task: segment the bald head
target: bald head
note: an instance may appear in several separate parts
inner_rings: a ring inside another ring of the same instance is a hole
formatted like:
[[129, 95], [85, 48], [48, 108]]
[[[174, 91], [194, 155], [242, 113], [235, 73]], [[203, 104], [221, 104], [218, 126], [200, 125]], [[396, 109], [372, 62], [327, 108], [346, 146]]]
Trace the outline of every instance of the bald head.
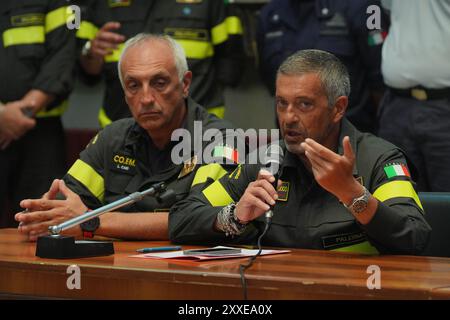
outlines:
[[[131, 48], [142, 49], [145, 47], [149, 47], [156, 52], [165, 54], [172, 57], [180, 82], [183, 80], [184, 76], [188, 70], [187, 62], [184, 50], [174, 39], [166, 35], [160, 35], [141, 33], [126, 41], [118, 63], [118, 73], [122, 88], [124, 88], [123, 73], [122, 67], [123, 65], [123, 61], [127, 59], [127, 53]], [[149, 52], [145, 50], [140, 50], [143, 52]]]

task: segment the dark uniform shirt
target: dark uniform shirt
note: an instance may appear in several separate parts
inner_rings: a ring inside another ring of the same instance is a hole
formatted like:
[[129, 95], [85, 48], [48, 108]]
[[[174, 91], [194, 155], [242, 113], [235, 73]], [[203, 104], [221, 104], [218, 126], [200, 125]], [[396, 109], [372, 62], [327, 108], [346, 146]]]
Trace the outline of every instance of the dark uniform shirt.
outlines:
[[0, 33], [2, 37], [0, 48], [0, 102], [5, 103], [21, 99], [30, 89], [37, 89], [56, 97], [55, 101], [38, 113], [37, 117], [58, 116], [62, 114], [66, 105], [62, 102], [67, 98], [73, 86], [73, 70], [75, 59], [75, 34], [66, 27], [67, 17], [67, 1], [61, 0], [41, 0], [19, 1], [5, 0], [0, 4]]
[[334, 54], [344, 63], [349, 72], [351, 83], [351, 91], [347, 116], [360, 130], [374, 132], [374, 124], [376, 117], [376, 107], [371, 98], [369, 90], [378, 90], [383, 88], [383, 82], [380, 69], [381, 61], [381, 51], [383, 40], [386, 35], [387, 26], [385, 15], [381, 11], [381, 30], [369, 30], [367, 24], [369, 17], [366, 11], [371, 4], [379, 5], [379, 1], [365, 0], [274, 0], [265, 6], [260, 12], [257, 36], [258, 49], [260, 57], [260, 64], [263, 80], [271, 91], [275, 91], [275, 80], [277, 69], [286, 58], [299, 50], [306, 49], [320, 49]]
[[[128, 39], [142, 32], [166, 34], [177, 40], [184, 49], [187, 57], [189, 68], [194, 75], [190, 91], [193, 99], [206, 108], [223, 108], [223, 85], [235, 85], [240, 77], [240, 66], [243, 55], [242, 28], [239, 18], [231, 13], [231, 8], [222, 1], [198, 1], [150, 0], [112, 1], [101, 0], [93, 1], [89, 9], [89, 14], [77, 33], [77, 37], [84, 40], [90, 40], [94, 38], [97, 30], [110, 21], [117, 21], [121, 23], [121, 28], [114, 31], [123, 35]], [[130, 116], [129, 110], [123, 98], [123, 93], [117, 72], [117, 63], [119, 59], [122, 46], [117, 50], [105, 57], [104, 74], [106, 81], [106, 87], [103, 104], [99, 118], [101, 125], [104, 126], [115, 120]]]
[[[126, 118], [115, 122], [108, 126], [97, 135], [80, 155], [80, 159], [76, 161], [65, 176], [64, 180], [70, 189], [77, 193], [90, 209], [94, 209], [122, 198], [136, 191], [143, 191], [158, 182], [166, 182], [167, 188], [175, 191], [178, 200], [183, 198], [189, 193], [191, 186], [200, 185], [210, 180], [214, 180], [224, 175], [230, 167], [214, 163], [201, 166], [199, 161], [193, 160], [189, 154], [186, 163], [176, 164], [171, 161], [171, 151], [176, 143], [172, 142], [161, 151], [156, 148], [147, 132], [138, 125], [133, 118]], [[230, 127], [227, 122], [209, 114], [201, 107], [192, 100], [187, 99], [188, 108], [185, 127], [193, 138], [195, 133], [194, 121], [202, 121], [202, 129], [216, 128], [221, 132]], [[141, 201], [123, 208], [121, 211], [136, 212], [167, 211], [172, 203], [161, 203], [152, 197], [147, 197]], [[189, 151], [195, 151], [193, 142]]]
[[[347, 121], [342, 121], [340, 141], [348, 134], [356, 157], [356, 162], [353, 174], [379, 202], [375, 217], [366, 225], [361, 225], [336, 197], [322, 188], [296, 155], [286, 151], [282, 166], [280, 178], [284, 183], [278, 188], [279, 197], [274, 208], [274, 214], [271, 227], [262, 241], [263, 245], [317, 249], [321, 249], [373, 253], [380, 252], [417, 254], [423, 250], [428, 240], [430, 228], [424, 219], [422, 207], [415, 191], [407, 169], [406, 161], [402, 151], [389, 143], [372, 135], [359, 132]], [[169, 236], [173, 241], [182, 243], [195, 242], [222, 242], [254, 243], [264, 227], [264, 215], [251, 222], [243, 234], [232, 239], [226, 237], [224, 233], [214, 230], [213, 226], [218, 213], [223, 206], [239, 200], [250, 182], [255, 180], [260, 167], [253, 165], [241, 165], [232, 173], [211, 184], [202, 191], [193, 194], [173, 207], [169, 216]], [[344, 153], [340, 142], [338, 153]], [[394, 171], [403, 167], [404, 171]]]

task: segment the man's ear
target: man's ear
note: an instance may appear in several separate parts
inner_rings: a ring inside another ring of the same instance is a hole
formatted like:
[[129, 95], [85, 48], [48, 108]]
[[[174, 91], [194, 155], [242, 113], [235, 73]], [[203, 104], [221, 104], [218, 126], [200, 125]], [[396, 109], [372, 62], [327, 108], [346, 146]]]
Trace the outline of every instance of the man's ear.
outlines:
[[184, 75], [183, 80], [183, 97], [186, 98], [189, 96], [189, 90], [192, 80], [192, 73], [191, 71], [187, 71]]
[[342, 96], [338, 97], [333, 108], [334, 110], [334, 119], [333, 119], [336, 123], [340, 122], [344, 115], [348, 105], [348, 97], [346, 96]]

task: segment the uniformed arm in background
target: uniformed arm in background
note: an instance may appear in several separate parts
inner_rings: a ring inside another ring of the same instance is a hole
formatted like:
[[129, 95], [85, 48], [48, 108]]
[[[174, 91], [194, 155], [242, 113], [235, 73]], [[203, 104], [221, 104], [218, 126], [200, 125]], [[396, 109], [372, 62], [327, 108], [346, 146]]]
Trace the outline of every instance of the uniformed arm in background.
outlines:
[[[31, 86], [31, 88], [20, 100], [12, 101], [6, 104], [2, 117], [7, 119], [6, 123], [10, 130], [4, 130], [0, 138], [3, 147], [7, 146], [11, 140], [17, 139], [34, 126], [34, 120], [30, 119], [25, 119], [21, 111], [26, 110], [29, 117], [40, 116], [44, 116], [47, 107], [52, 107], [53, 102], [57, 103], [66, 98], [72, 90], [74, 81], [75, 45], [75, 40], [73, 32], [66, 27], [67, 19], [67, 2], [62, 0], [51, 0], [45, 16], [44, 34], [45, 44], [45, 56], [40, 64], [40, 68]], [[56, 112], [50, 110], [47, 112]]]
[[96, 19], [98, 1], [92, 0], [88, 5], [86, 11], [86, 17], [82, 18], [80, 28], [76, 34], [78, 42], [79, 63], [84, 73], [89, 76], [99, 76], [102, 71], [104, 63], [104, 57], [109, 54], [125, 41], [125, 37], [116, 31], [121, 27], [119, 22], [108, 22], [101, 26], [99, 26], [95, 23]]
[[232, 4], [227, 4], [222, 1], [211, 1], [211, 6], [214, 13], [211, 15], [213, 27], [211, 31], [212, 37], [212, 42], [214, 46], [214, 62], [217, 68], [217, 79], [223, 84], [227, 86], [236, 86], [239, 82], [243, 74], [242, 69], [244, 64], [245, 54], [244, 49], [242, 24], [238, 14], [236, 6]]
[[[351, 25], [352, 33], [356, 35], [356, 39], [361, 58], [365, 68], [367, 71], [367, 82], [370, 89], [371, 96], [375, 106], [378, 107], [380, 103], [385, 88], [381, 71], [382, 46], [389, 28], [389, 19], [386, 13], [382, 7], [380, 1], [377, 0], [355, 1], [352, 6], [349, 6], [349, 10], [354, 11], [347, 14], [351, 18]], [[381, 15], [380, 19], [381, 25], [381, 29], [369, 30], [367, 22], [370, 16], [366, 11], [369, 6], [377, 6], [380, 10]]]

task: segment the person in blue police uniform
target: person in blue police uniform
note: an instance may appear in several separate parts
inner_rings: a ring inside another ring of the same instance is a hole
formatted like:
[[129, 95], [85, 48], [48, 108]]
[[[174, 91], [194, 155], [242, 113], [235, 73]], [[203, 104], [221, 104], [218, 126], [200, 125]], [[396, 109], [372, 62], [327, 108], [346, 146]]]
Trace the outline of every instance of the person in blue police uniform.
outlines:
[[387, 20], [385, 14], [380, 9], [380, 30], [369, 30], [367, 24], [369, 16], [366, 12], [367, 8], [372, 5], [379, 5], [379, 1], [360, 0], [273, 0], [262, 9], [258, 22], [257, 41], [262, 79], [273, 94], [277, 69], [285, 58], [297, 51], [303, 49], [320, 49], [334, 54], [343, 62], [349, 71], [352, 85], [349, 106], [346, 116], [360, 131], [376, 133], [376, 112], [384, 87], [380, 69], [381, 59], [381, 50], [387, 29]]
[[[234, 167], [237, 157], [228, 158], [231, 162], [222, 165], [216, 162], [202, 165], [200, 156], [195, 148], [195, 125], [194, 121], [201, 121], [200, 127], [204, 130], [214, 128], [217, 135], [222, 136], [230, 126], [227, 122], [212, 115], [188, 97], [192, 74], [188, 69], [186, 58], [182, 48], [171, 37], [145, 34], [139, 34], [126, 43], [119, 63], [121, 78], [126, 100], [134, 117], [116, 121], [100, 132], [90, 143], [61, 181], [56, 179], [42, 199], [28, 199], [21, 202], [21, 206], [29, 212], [18, 213], [15, 218], [22, 223], [18, 230], [33, 240], [41, 233], [46, 233], [49, 225], [55, 225], [83, 213], [122, 198], [136, 191], [143, 191], [158, 182], [165, 182], [168, 189], [172, 189], [176, 195], [175, 201], [182, 199], [190, 192], [191, 187], [200, 188], [203, 184], [221, 177]], [[135, 239], [167, 239], [168, 210], [172, 203], [160, 202], [150, 196], [117, 212], [108, 213], [68, 230], [67, 234], [91, 238], [96, 235], [118, 238]], [[186, 129], [189, 134], [183, 138], [190, 142], [191, 149], [180, 155], [184, 161], [176, 162], [172, 155], [175, 145], [171, 138], [175, 129]], [[55, 199], [56, 193], [62, 193], [66, 200]], [[213, 145], [214, 150], [225, 146], [217, 144]]]
[[347, 108], [350, 83], [348, 74], [343, 64], [332, 54], [317, 50], [303, 50], [289, 57], [279, 68], [276, 85], [276, 108], [283, 139], [285, 156], [281, 164], [278, 194], [272, 184], [275, 178], [255, 165], [240, 165], [232, 174], [224, 176], [201, 191], [192, 194], [172, 208], [169, 218], [169, 238], [176, 243], [226, 243], [255, 244], [265, 225], [265, 213], [273, 205], [273, 218], [271, 227], [262, 241], [262, 245], [370, 253], [384, 253], [419, 254], [427, 244], [431, 228], [424, 219], [422, 206], [414, 187], [403, 152], [393, 145], [368, 133], [360, 133], [343, 115]]
[[103, 102], [99, 114], [99, 122], [103, 128], [112, 121], [129, 116], [129, 110], [123, 98], [123, 94], [117, 76], [117, 62], [124, 41], [140, 32], [146, 32], [166, 34], [179, 41], [187, 55], [189, 67], [194, 76], [191, 88], [192, 98], [213, 113], [222, 118], [225, 113], [223, 91], [225, 86], [236, 86], [241, 76], [241, 67], [244, 56], [242, 36], [242, 26], [233, 6], [221, 0], [100, 0], [92, 2], [77, 34], [81, 50], [80, 63], [85, 75], [95, 76], [104, 75], [106, 87]]
[[33, 0], [17, 1], [7, 0], [1, 2], [0, 11], [0, 105], [0, 227], [11, 227], [16, 225], [13, 213], [20, 209], [19, 202], [25, 197], [40, 197], [47, 189], [55, 177], [62, 177], [66, 171], [64, 135], [60, 117], [67, 106], [67, 98], [73, 87], [73, 74], [75, 62], [75, 34], [66, 27], [68, 19], [67, 8], [68, 2], [61, 0]]

